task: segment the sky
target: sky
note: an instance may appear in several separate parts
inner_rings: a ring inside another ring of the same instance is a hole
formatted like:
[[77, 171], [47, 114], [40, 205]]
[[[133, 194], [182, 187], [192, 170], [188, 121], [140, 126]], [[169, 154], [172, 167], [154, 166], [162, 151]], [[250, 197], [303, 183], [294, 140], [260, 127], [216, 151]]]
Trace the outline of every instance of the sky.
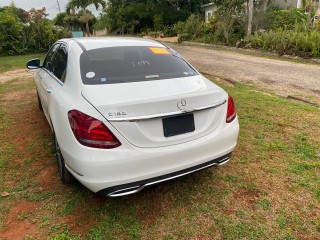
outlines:
[[[58, 4], [59, 1], [61, 12], [65, 12], [65, 7], [68, 1], [69, 0], [13, 0], [14, 3], [16, 7], [21, 8], [28, 11], [32, 8], [41, 9], [39, 8], [46, 7], [47, 13], [50, 15], [46, 18], [52, 19], [59, 13]], [[11, 0], [0, 0], [0, 7], [7, 6], [13, 1]], [[96, 11], [94, 6], [90, 6], [88, 9], [97, 17], [100, 13]]]

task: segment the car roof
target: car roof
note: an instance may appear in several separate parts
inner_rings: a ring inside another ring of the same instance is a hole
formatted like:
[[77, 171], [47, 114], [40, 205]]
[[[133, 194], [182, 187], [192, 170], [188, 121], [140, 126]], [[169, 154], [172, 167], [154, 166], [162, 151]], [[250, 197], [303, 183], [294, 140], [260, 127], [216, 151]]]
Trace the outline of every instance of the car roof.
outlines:
[[125, 37], [85, 37], [83, 38], [75, 38], [63, 39], [59, 40], [68, 43], [72, 41], [76, 42], [82, 49], [83, 51], [95, 49], [100, 48], [110, 47], [131, 46], [148, 46], [165, 47], [164, 45], [157, 41], [150, 39], [143, 38]]

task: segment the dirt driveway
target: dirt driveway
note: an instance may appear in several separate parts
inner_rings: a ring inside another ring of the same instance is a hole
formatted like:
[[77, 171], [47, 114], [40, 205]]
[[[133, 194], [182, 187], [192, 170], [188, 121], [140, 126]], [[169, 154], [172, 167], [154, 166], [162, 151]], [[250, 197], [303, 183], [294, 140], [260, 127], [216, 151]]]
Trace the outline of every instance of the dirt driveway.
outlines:
[[238, 82], [252, 82], [272, 91], [279, 95], [286, 97], [300, 98], [320, 105], [320, 65], [296, 63], [291, 61], [286, 61], [248, 55], [235, 52], [218, 50], [211, 48], [200, 47], [181, 45], [171, 45], [173, 49], [180, 53], [184, 57], [202, 73], [206, 73], [213, 76]]

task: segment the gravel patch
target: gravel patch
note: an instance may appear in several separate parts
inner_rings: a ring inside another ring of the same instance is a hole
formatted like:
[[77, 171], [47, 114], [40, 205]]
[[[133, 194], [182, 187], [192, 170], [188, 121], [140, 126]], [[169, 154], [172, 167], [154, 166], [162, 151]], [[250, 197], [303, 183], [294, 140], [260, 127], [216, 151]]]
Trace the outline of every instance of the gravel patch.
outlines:
[[284, 60], [280, 60], [242, 54], [237, 52], [219, 50], [212, 48], [207, 48], [194, 46], [176, 45], [171, 46], [200, 71], [209, 75], [235, 82], [253, 83], [266, 89], [270, 90], [278, 95], [288, 98], [297, 98], [302, 100], [306, 103], [312, 103], [320, 106], [320, 64], [305, 64]]

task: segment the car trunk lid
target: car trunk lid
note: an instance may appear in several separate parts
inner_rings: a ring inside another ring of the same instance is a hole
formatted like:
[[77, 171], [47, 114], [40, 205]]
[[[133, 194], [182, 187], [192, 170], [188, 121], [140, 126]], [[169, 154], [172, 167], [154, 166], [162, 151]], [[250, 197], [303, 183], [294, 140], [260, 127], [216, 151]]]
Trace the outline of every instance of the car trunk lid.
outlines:
[[[95, 107], [119, 132], [124, 137], [132, 144], [138, 147], [159, 147], [178, 144], [196, 139], [213, 132], [225, 117], [226, 104], [227, 94], [220, 88], [199, 74], [198, 76], [163, 80], [99, 85], [84, 85], [82, 92], [83, 97]], [[188, 117], [178, 117], [189, 113]]]

